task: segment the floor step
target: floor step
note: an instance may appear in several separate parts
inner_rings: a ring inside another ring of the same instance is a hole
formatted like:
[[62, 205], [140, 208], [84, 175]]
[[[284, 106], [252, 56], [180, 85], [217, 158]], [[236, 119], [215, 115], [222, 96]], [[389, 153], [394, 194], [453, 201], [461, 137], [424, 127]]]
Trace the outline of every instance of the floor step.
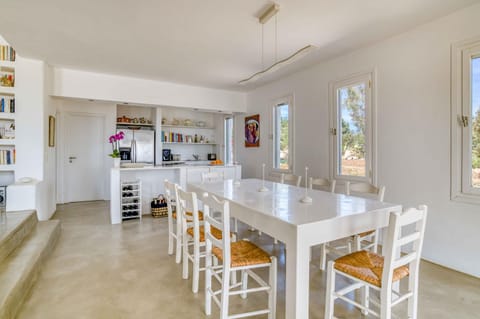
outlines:
[[5, 213], [2, 217], [2, 222], [0, 225], [0, 264], [13, 252], [16, 247], [20, 246], [25, 237], [28, 236], [37, 223], [37, 219], [35, 211], [12, 212]]
[[36, 226], [24, 240], [21, 246], [17, 247], [0, 265], [0, 318], [5, 319], [13, 319], [16, 315], [37, 278], [45, 261], [53, 249], [60, 234], [60, 224], [58, 220], [44, 221], [38, 222]]

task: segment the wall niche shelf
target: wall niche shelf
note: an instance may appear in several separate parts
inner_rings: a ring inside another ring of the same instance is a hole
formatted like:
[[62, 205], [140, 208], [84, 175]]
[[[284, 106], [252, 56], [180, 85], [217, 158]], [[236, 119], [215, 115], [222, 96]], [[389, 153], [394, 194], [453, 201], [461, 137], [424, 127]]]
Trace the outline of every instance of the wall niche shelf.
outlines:
[[194, 129], [204, 129], [211, 130], [215, 129], [215, 127], [203, 126], [205, 127], [197, 126], [193, 126], [176, 125], [172, 125], [162, 124], [162, 128], [177, 128]]
[[215, 143], [195, 143], [179, 142], [162, 142], [162, 144], [167, 144], [184, 145], [200, 145], [211, 146], [215, 146], [219, 144]]
[[117, 126], [126, 127], [154, 127], [154, 125], [153, 124], [139, 123], [133, 123], [117, 122], [116, 124]]

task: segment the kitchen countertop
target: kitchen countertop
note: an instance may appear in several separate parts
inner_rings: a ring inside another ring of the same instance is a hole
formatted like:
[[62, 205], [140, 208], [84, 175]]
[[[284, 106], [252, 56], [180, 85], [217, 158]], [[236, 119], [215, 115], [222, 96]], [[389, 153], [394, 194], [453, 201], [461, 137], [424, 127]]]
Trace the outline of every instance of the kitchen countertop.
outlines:
[[[139, 167], [120, 167], [119, 170], [122, 171], [135, 171], [156, 170], [166, 170], [179, 169], [193, 167], [197, 168], [202, 167], [233, 167], [241, 165], [239, 164], [215, 165], [201, 164], [200, 164], [182, 164], [178, 165], [166, 165], [168, 166], [156, 165], [157, 166], [150, 165]], [[115, 169], [119, 169], [117, 168], [112, 168]]]

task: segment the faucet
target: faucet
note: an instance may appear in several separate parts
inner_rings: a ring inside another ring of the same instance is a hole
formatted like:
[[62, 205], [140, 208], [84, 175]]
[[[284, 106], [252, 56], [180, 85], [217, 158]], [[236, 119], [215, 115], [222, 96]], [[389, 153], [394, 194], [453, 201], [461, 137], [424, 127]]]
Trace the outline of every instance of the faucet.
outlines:
[[199, 155], [197, 154], [192, 154], [192, 155], [194, 159], [194, 160], [198, 161], [199, 159]]

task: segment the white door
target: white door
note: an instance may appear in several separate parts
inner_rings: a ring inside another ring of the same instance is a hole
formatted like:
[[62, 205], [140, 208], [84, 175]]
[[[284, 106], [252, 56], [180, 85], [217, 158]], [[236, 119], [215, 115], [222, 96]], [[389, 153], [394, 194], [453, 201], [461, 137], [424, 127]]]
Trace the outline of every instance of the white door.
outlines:
[[104, 145], [108, 141], [104, 141], [104, 117], [101, 115], [77, 114], [65, 114], [65, 121], [64, 126], [65, 130], [64, 149], [64, 170], [65, 202], [89, 201], [94, 200], [104, 200], [105, 177], [105, 170], [104, 166], [105, 160], [105, 156], [103, 151]]

